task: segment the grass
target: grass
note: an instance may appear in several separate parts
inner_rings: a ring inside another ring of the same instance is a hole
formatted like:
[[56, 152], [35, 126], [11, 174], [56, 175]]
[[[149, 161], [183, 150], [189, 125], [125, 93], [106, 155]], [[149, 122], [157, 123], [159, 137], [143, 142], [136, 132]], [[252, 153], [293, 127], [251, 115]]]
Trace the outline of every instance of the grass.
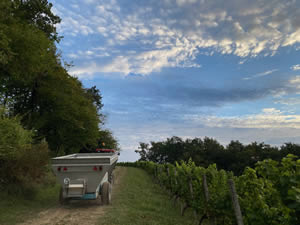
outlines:
[[127, 167], [124, 167], [120, 170], [126, 170], [118, 189], [114, 194], [112, 205], [107, 208], [105, 214], [99, 220], [98, 225], [185, 225], [196, 224], [191, 211], [187, 210], [187, 211], [184, 217], [180, 215], [180, 210], [179, 206], [174, 207], [168, 193], [157, 184], [153, 182], [152, 178], [144, 171], [140, 169]]
[[[117, 169], [120, 177], [119, 184], [114, 186], [113, 201], [112, 205], [104, 207], [102, 205], [104, 211], [103, 215], [99, 215], [98, 225], [185, 225], [192, 225], [196, 224], [192, 213], [189, 209], [183, 218], [180, 214], [180, 209], [178, 205], [174, 208], [168, 192], [157, 184], [153, 182], [152, 178], [144, 171], [140, 169], [123, 167]], [[53, 182], [49, 182], [52, 184], [35, 186], [36, 192], [35, 196], [31, 194], [25, 195], [9, 195], [4, 192], [0, 192], [0, 225], [14, 225], [25, 221], [34, 217], [40, 212], [49, 208], [58, 207], [58, 200], [59, 186]], [[50, 175], [50, 179], [54, 179], [54, 175]]]
[[[59, 185], [54, 183], [50, 184], [36, 185], [35, 184], [34, 191], [28, 191], [21, 194], [21, 193], [15, 195], [7, 194], [7, 191], [2, 191], [0, 194], [0, 225], [13, 225], [18, 223], [23, 222], [28, 219], [32, 218], [37, 215], [37, 213], [48, 208], [58, 205], [58, 201]], [[14, 189], [17, 187], [13, 187]]]

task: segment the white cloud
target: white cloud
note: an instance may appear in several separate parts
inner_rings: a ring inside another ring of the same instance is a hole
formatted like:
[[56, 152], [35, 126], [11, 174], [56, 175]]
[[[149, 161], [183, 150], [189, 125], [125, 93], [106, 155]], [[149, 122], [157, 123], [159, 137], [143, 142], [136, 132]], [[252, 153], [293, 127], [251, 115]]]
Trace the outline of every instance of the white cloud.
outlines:
[[271, 94], [274, 98], [274, 103], [286, 105], [295, 105], [299, 104], [300, 99], [299, 101], [294, 95], [299, 95], [300, 93], [300, 76], [293, 76], [283, 84], [283, 86], [277, 90], [271, 91]]
[[289, 84], [295, 85], [299, 85], [300, 83], [300, 76], [296, 76], [292, 78], [291, 78], [289, 82], [291, 83]]
[[291, 106], [296, 105], [300, 105], [300, 97], [298, 98], [282, 98], [275, 101], [275, 103], [286, 105]]
[[279, 70], [277, 69], [272, 69], [274, 70], [269, 70], [264, 72], [253, 75], [243, 78], [243, 80], [248, 80], [260, 77], [266, 76], [271, 74]]
[[300, 115], [284, 115], [281, 111], [274, 108], [267, 108], [262, 110], [262, 113], [252, 115], [238, 116], [229, 117], [209, 116], [198, 116], [200, 115], [187, 116], [186, 120], [191, 120], [197, 123], [204, 125], [208, 127], [231, 128], [269, 128], [293, 128], [300, 129]]
[[176, 3], [180, 6], [188, 4], [194, 3], [198, 0], [176, 0]]
[[295, 64], [297, 65], [293, 65], [291, 68], [291, 70], [298, 71], [296, 70], [300, 70], [300, 64]]
[[300, 29], [298, 29], [298, 30], [292, 33], [288, 34], [286, 39], [284, 40], [283, 45], [284, 46], [292, 45], [298, 42], [300, 42]]
[[300, 75], [299, 75], [297, 76], [296, 76], [290, 79], [289, 82], [290, 87], [294, 89], [299, 92], [300, 90]]
[[[299, 12], [300, 2], [293, 0], [286, 1], [276, 0], [272, 1], [266, 0], [228, 0], [225, 5], [222, 0], [201, 1], [191, 0], [177, 0], [175, 5], [173, 1], [166, 1], [128, 2], [132, 6], [123, 10], [122, 6], [123, 2], [106, 0], [100, 1], [84, 0], [91, 7], [87, 10], [74, 9], [70, 11], [56, 3], [56, 10], [62, 18], [62, 24], [58, 26], [60, 33], [74, 35], [99, 35], [103, 40], [103, 45], [117, 48], [121, 46], [126, 47], [138, 46], [139, 50], [135, 54], [128, 56], [125, 51], [111, 56], [111, 65], [117, 57], [126, 58], [125, 62], [126, 73], [137, 73], [148, 74], [154, 71], [158, 71], [165, 67], [190, 66], [200, 66], [193, 62], [197, 55], [207, 53], [233, 54], [242, 58], [274, 55], [280, 47], [300, 43], [300, 10]], [[269, 71], [269, 74], [257, 74], [258, 77], [268, 75], [276, 71]]]
[[148, 74], [154, 71], [158, 71], [165, 66], [172, 67], [172, 66], [183, 67], [201, 67], [200, 65], [186, 61], [185, 62], [186, 52], [182, 52], [182, 49], [178, 48], [171, 51], [158, 50], [145, 52], [141, 54], [135, 55], [122, 56], [118, 56], [111, 62], [107, 64], [97, 64], [94, 62], [88, 64], [82, 67], [77, 67], [70, 71], [71, 74], [79, 77], [84, 79], [84, 74], [88, 74], [90, 78], [90, 76], [95, 73], [117, 73], [127, 75], [131, 73], [144, 74]]
[[[91, 50], [86, 50], [84, 51], [80, 50], [72, 53], [68, 53], [67, 56], [72, 59], [90, 60], [92, 59], [93, 60], [97, 58], [106, 58], [110, 56], [109, 52], [108, 54], [108, 49], [102, 48], [91, 48]], [[90, 63], [93, 64], [93, 63], [94, 62]]]
[[94, 55], [94, 52], [89, 50], [84, 53], [89, 56], [91, 55]]
[[93, 26], [90, 21], [90, 19], [80, 14], [75, 12], [76, 10], [80, 11], [80, 8], [74, 8], [71, 10], [68, 9], [59, 4], [55, 4], [53, 8], [54, 13], [59, 15], [62, 19], [61, 23], [57, 25], [58, 32], [65, 35], [66, 34], [74, 36], [81, 35], [79, 34], [86, 36], [92, 34], [94, 34], [94, 30]]
[[283, 113], [281, 111], [274, 108], [265, 108], [263, 110], [262, 108], [262, 112], [265, 114], [270, 115], [278, 115]]
[[80, 67], [72, 67], [69, 72], [71, 75], [84, 79], [89, 79], [93, 77], [95, 73], [97, 73], [100, 69], [95, 62], [92, 62], [91, 64]]
[[117, 58], [112, 61], [113, 62], [109, 64], [104, 66], [103, 67], [99, 72], [116, 73], [125, 74], [129, 74], [131, 70], [130, 69], [130, 65], [127, 58], [122, 56], [118, 56]]
[[67, 55], [69, 58], [74, 59], [78, 58], [78, 55], [73, 53], [71, 53]]
[[122, 75], [131, 73], [130, 72], [130, 66], [126, 57], [119, 56], [112, 62], [108, 64], [104, 65], [100, 65], [95, 62], [90, 63], [86, 65], [79, 67], [74, 67], [69, 71], [71, 75], [78, 77], [82, 79], [91, 79], [97, 73], [117, 73]]

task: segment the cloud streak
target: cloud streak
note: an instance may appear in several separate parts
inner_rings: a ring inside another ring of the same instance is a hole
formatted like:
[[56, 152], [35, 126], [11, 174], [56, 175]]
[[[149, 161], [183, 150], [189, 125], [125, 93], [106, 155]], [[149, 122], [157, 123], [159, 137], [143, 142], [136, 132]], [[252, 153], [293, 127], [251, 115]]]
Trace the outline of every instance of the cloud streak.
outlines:
[[272, 69], [274, 70], [270, 70], [260, 73], [250, 76], [243, 78], [243, 80], [250, 80], [252, 79], [261, 77], [269, 75], [279, 70], [277, 69]]
[[291, 70], [295, 71], [300, 70], [300, 64], [295, 64], [297, 65], [293, 65], [291, 68]]
[[262, 110], [262, 113], [258, 114], [251, 115], [247, 115], [236, 117], [227, 117], [209, 116], [189, 115], [186, 119], [199, 123], [208, 127], [212, 127], [243, 128], [293, 128], [300, 129], [300, 115], [284, 115], [281, 111], [274, 108], [267, 108]]
[[[97, 63], [107, 68], [111, 68], [111, 72], [119, 71], [126, 75], [133, 73], [146, 75], [166, 67], [199, 67], [195, 60], [198, 55], [204, 52], [236, 55], [241, 58], [274, 55], [281, 47], [297, 45], [300, 43], [300, 9], [300, 2], [293, 0], [284, 1], [276, 0], [272, 1], [266, 0], [228, 0], [225, 5], [222, 0], [201, 1], [187, 0], [177, 0], [175, 4], [170, 0], [158, 1], [131, 1], [128, 7], [128, 2], [104, 0], [100, 1], [86, 1], [86, 5], [79, 9], [67, 10], [57, 2], [56, 10], [63, 19], [62, 23], [58, 28], [61, 33], [76, 36], [91, 36], [100, 38], [104, 47], [115, 48], [126, 47], [127, 50], [134, 50], [134, 54], [129, 55], [127, 51], [121, 51], [111, 56], [111, 61], [105, 64]], [[116, 58], [122, 58], [119, 68], [125, 68], [124, 72], [114, 68]], [[141, 46], [137, 52], [136, 46]], [[87, 6], [94, 5], [86, 10]]]

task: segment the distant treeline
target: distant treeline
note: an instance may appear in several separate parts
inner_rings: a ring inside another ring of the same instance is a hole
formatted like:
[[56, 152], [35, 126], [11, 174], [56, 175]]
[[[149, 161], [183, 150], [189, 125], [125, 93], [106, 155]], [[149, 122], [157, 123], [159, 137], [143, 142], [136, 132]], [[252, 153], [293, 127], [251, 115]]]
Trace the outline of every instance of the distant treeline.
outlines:
[[174, 163], [182, 160], [187, 162], [190, 158], [198, 166], [207, 167], [210, 165], [215, 163], [219, 169], [223, 169], [229, 171], [233, 171], [236, 175], [240, 175], [247, 166], [253, 168], [256, 162], [266, 159], [271, 159], [279, 161], [288, 154], [293, 154], [299, 157], [300, 155], [300, 145], [291, 143], [286, 143], [280, 147], [271, 146], [267, 144], [254, 142], [250, 144], [245, 145], [237, 141], [232, 141], [225, 147], [216, 140], [212, 138], [205, 137], [204, 139], [198, 138], [184, 140], [178, 137], [171, 137], [164, 141], [145, 143], [140, 143], [139, 149], [135, 151], [140, 154], [140, 161], [152, 161], [158, 163]]
[[70, 65], [63, 60], [60, 52], [55, 46], [61, 39], [56, 30], [56, 25], [62, 20], [51, 12], [52, 4], [45, 0], [0, 0], [0, 7], [0, 126], [0, 185], [11, 183], [20, 184], [27, 180], [39, 179], [48, 164], [49, 156], [54, 156], [93, 149], [104, 143], [106, 148], [118, 148], [117, 143], [109, 130], [102, 129], [100, 125], [104, 123], [104, 116], [101, 111], [103, 105], [100, 91], [95, 87], [85, 88], [79, 79], [67, 73]]

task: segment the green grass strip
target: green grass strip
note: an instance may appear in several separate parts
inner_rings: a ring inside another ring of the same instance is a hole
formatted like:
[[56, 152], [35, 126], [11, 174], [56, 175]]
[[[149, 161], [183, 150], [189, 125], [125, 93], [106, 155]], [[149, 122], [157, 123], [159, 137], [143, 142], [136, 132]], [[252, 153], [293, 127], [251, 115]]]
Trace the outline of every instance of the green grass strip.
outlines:
[[152, 178], [144, 171], [140, 169], [127, 167], [124, 167], [120, 170], [126, 170], [119, 174], [123, 176], [119, 185], [115, 185], [117, 189], [114, 193], [112, 205], [106, 208], [106, 212], [99, 220], [99, 225], [178, 225], [183, 225], [195, 224], [195, 221], [191, 211], [187, 211], [184, 217], [181, 216], [179, 206], [174, 207], [168, 193], [162, 188], [158, 184], [154, 183]]
[[52, 186], [42, 186], [37, 188], [37, 192], [34, 197], [30, 196], [31, 197], [19, 195], [8, 195], [4, 193], [0, 193], [0, 225], [13, 225], [18, 223], [23, 222], [28, 219], [32, 218], [37, 215], [37, 213], [45, 209], [50, 208], [58, 204], [59, 185], [54, 185], [56, 186], [50, 185]]

